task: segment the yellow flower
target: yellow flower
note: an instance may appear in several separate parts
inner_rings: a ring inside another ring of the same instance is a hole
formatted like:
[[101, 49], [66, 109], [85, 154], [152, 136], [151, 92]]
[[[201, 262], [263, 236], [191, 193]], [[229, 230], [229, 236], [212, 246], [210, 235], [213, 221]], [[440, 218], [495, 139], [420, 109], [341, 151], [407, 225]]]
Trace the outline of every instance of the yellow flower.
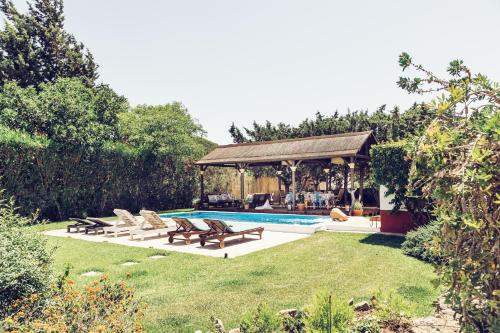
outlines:
[[95, 329], [95, 332], [103, 332], [105, 331], [105, 327], [103, 325], [99, 325], [101, 326], [97, 326]]

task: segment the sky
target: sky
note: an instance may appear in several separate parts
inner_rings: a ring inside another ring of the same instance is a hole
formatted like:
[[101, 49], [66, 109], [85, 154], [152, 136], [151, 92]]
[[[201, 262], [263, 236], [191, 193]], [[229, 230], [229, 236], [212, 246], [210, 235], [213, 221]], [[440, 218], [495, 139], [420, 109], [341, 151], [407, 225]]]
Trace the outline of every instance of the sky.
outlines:
[[[139, 104], [163, 104], [175, 101], [181, 101], [206, 130], [208, 139], [221, 144], [232, 142], [228, 130], [232, 122], [241, 127], [250, 127], [253, 121], [285, 122], [295, 125], [319, 111], [327, 115], [337, 110], [341, 113], [357, 109], [373, 111], [384, 104], [406, 108], [416, 101], [426, 101], [429, 97], [408, 94], [396, 86], [399, 75], [398, 56], [402, 51], [410, 53], [414, 60], [438, 74], [444, 74], [450, 60], [463, 59], [473, 72], [480, 72], [500, 81], [500, 0], [429, 0], [409, 1], [387, 0], [342, 1], [332, 0], [251, 0], [164, 0], [65, 0], [66, 29], [89, 48], [100, 67], [100, 80], [111, 85], [117, 92], [126, 96], [132, 106]], [[25, 0], [13, 0], [20, 10], [26, 9]]]

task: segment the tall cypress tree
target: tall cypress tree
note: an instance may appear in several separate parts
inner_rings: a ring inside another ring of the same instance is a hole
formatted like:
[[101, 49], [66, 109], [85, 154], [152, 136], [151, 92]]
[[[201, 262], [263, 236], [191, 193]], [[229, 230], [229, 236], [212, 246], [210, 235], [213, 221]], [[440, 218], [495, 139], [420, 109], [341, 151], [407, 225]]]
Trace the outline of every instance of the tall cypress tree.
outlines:
[[28, 3], [28, 10], [26, 14], [20, 13], [15, 7], [11, 0], [0, 0], [0, 9], [5, 17], [5, 24], [4, 29], [0, 31], [0, 87], [6, 80], [15, 80], [23, 87], [31, 85], [37, 87], [40, 83], [52, 82], [61, 77], [78, 77], [89, 86], [93, 85], [98, 76], [97, 70], [98, 66], [94, 61], [92, 54], [71, 34], [64, 30], [63, 0], [34, 0]]

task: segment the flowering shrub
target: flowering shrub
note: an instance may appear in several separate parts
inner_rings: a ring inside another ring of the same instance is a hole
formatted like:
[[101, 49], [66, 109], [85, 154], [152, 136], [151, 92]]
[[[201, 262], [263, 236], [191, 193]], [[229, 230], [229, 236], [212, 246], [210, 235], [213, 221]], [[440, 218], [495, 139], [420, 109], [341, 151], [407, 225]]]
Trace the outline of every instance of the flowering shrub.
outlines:
[[67, 272], [53, 288], [51, 298], [42, 306], [38, 300], [38, 295], [34, 294], [24, 300], [16, 302], [12, 307], [10, 316], [6, 317], [0, 327], [0, 331], [11, 332], [109, 332], [115, 333], [142, 332], [141, 320], [143, 316], [140, 302], [135, 299], [133, 291], [126, 287], [124, 283], [110, 283], [105, 275], [99, 281], [95, 281], [86, 286], [84, 290], [80, 291], [75, 288], [73, 281], [67, 278]]
[[451, 61], [448, 69], [451, 79], [442, 79], [412, 61], [408, 54], [404, 53], [400, 57], [400, 64], [403, 70], [412, 69], [422, 76], [413, 78], [400, 78], [399, 85], [410, 93], [441, 93], [430, 104], [437, 115], [415, 145], [410, 172], [409, 190], [420, 190], [425, 198], [432, 200], [435, 206], [434, 213], [440, 226], [441, 235], [437, 239], [437, 245], [446, 262], [438, 267], [443, 283], [447, 289], [447, 298], [459, 314], [463, 330], [471, 332], [497, 332], [499, 327], [498, 312], [500, 301], [500, 257], [499, 252], [500, 242], [500, 85], [481, 74], [473, 75], [461, 60]]

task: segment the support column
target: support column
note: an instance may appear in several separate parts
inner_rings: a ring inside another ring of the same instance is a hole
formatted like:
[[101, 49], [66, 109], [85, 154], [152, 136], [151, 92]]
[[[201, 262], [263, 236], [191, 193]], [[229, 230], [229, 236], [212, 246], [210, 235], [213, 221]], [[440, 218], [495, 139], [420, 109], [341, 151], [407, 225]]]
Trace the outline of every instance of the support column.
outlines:
[[355, 158], [353, 157], [351, 157], [349, 165], [351, 182], [351, 186], [349, 192], [351, 196], [351, 201], [350, 212], [352, 212], [354, 203], [355, 201]]
[[324, 166], [323, 171], [326, 175], [325, 180], [326, 185], [325, 188], [326, 192], [330, 191], [331, 187], [330, 181], [331, 183], [330, 173], [331, 169], [329, 167], [325, 167]]
[[344, 205], [345, 205], [347, 201], [348, 189], [348, 165], [346, 164], [344, 164], [344, 168], [343, 179], [344, 177], [343, 186], [344, 190], [343, 197]]
[[355, 185], [355, 161], [354, 157], [351, 157], [349, 165], [350, 171], [351, 189], [354, 189]]
[[363, 163], [364, 164], [360, 164], [360, 180], [359, 178], [360, 186], [359, 197], [359, 201], [363, 203], [363, 198], [364, 182], [365, 168], [365, 164]]
[[294, 165], [290, 166], [290, 168], [292, 172], [292, 210], [295, 210], [296, 198], [296, 178], [295, 180], [297, 165], [296, 167], [295, 163], [294, 161]]
[[240, 176], [240, 196], [242, 208], [244, 205], [244, 187], [245, 189], [244, 182], [244, 176], [245, 168], [241, 167], [239, 168]]
[[278, 195], [279, 205], [280, 207], [282, 203], [281, 200], [281, 188], [282, 183], [281, 176], [282, 172], [283, 171], [279, 170], [276, 172], [278, 179]]
[[200, 166], [200, 201], [201, 205], [203, 203], [204, 191], [204, 173], [206, 169], [206, 166]]

